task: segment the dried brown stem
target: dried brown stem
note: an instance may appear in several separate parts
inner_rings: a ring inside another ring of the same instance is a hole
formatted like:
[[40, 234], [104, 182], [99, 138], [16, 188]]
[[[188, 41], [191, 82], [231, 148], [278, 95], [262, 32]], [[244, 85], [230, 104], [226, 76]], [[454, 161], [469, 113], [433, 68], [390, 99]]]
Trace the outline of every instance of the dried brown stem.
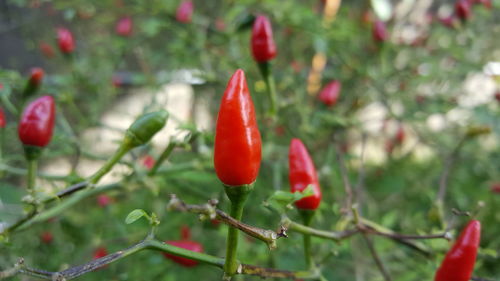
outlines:
[[282, 237], [287, 237], [286, 228], [282, 227], [281, 226], [278, 232], [272, 230], [262, 229], [246, 224], [235, 219], [226, 213], [219, 209], [216, 209], [216, 205], [218, 204], [218, 200], [214, 199], [209, 200], [206, 204], [200, 205], [195, 205], [187, 204], [181, 200], [174, 194], [172, 194], [171, 199], [166, 209], [200, 214], [200, 219], [217, 219], [230, 226], [236, 228], [249, 235], [266, 243], [270, 249], [276, 249], [276, 240]]

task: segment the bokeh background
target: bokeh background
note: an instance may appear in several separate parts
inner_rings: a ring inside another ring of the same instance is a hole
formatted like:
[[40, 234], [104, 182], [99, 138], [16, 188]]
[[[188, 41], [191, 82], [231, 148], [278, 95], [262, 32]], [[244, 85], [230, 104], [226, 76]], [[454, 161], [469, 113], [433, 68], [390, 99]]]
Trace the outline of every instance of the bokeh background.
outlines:
[[[0, 0], [0, 100], [7, 117], [0, 163], [0, 229], [15, 221], [24, 211], [26, 162], [17, 135], [17, 119], [5, 103], [17, 104], [31, 67], [42, 67], [46, 73], [39, 93], [53, 95], [57, 102], [57, 122], [55, 136], [43, 156], [37, 183], [40, 193], [51, 194], [94, 173], [114, 151], [128, 125], [141, 113], [164, 108], [172, 114], [167, 127], [149, 144], [134, 150], [100, 184], [120, 183], [120, 188], [83, 200], [65, 212], [25, 230], [0, 238], [0, 269], [8, 268], [22, 256], [30, 266], [55, 271], [91, 260], [101, 247], [113, 253], [143, 239], [150, 228], [145, 220], [128, 225], [123, 222], [130, 210], [141, 209], [158, 214], [161, 222], [156, 235], [163, 240], [179, 240], [182, 225], [190, 227], [193, 239], [201, 243], [209, 254], [222, 257], [225, 253], [226, 226], [198, 220], [197, 215], [166, 211], [166, 205], [172, 192], [192, 204], [201, 204], [212, 198], [220, 199], [220, 208], [228, 210], [228, 201], [213, 169], [213, 127], [219, 103], [229, 77], [238, 68], [244, 69], [256, 108], [263, 141], [263, 158], [261, 170], [242, 221], [264, 228], [277, 229], [281, 217], [263, 204], [276, 190], [289, 190], [287, 149], [291, 138], [302, 138], [315, 162], [324, 196], [313, 226], [318, 229], [340, 230], [345, 222], [341, 209], [346, 199], [338, 160], [339, 152], [344, 158], [363, 216], [397, 232], [409, 234], [440, 233], [444, 230], [437, 214], [436, 199], [440, 185], [447, 185], [444, 213], [449, 232], [455, 235], [469, 219], [456, 213], [468, 212], [483, 223], [482, 241], [474, 275], [500, 281], [500, 185], [500, 93], [500, 1], [472, 1], [470, 18], [461, 21], [456, 15], [455, 1], [418, 0], [400, 1], [239, 0], [194, 1], [194, 12], [190, 23], [176, 21], [177, 0], [71, 0]], [[80, 280], [220, 280], [221, 271], [204, 265], [186, 269], [164, 258], [159, 252], [145, 251], [84, 276]], [[383, 280], [360, 236], [338, 243], [313, 238], [314, 255], [328, 280]], [[419, 241], [432, 254], [428, 257], [387, 239], [375, 237], [374, 244], [394, 280], [430, 280], [450, 244], [444, 240]], [[272, 62], [280, 106], [277, 120], [266, 118], [266, 89], [250, 51], [251, 16], [263, 13], [271, 19], [278, 55]], [[239, 259], [246, 263], [293, 270], [305, 269], [300, 234], [290, 232], [290, 238], [278, 241], [278, 248], [270, 253], [265, 244], [247, 237], [240, 242]], [[179, 140], [196, 131], [199, 136], [187, 146], [177, 148], [155, 177], [147, 177], [148, 161], [157, 158], [169, 142]], [[316, 98], [321, 88], [334, 79], [343, 83], [338, 103], [330, 108]], [[70, 29], [77, 45], [71, 57], [60, 54], [55, 38], [58, 26]], [[379, 19], [387, 25], [388, 40], [375, 42], [371, 27]], [[133, 29], [129, 36], [116, 35], [115, 24], [123, 17], [131, 17]], [[289, 208], [287, 215], [299, 221], [297, 211]], [[259, 280], [253, 277], [238, 277], [242, 280]], [[26, 277], [16, 277], [12, 280], [33, 280]]]

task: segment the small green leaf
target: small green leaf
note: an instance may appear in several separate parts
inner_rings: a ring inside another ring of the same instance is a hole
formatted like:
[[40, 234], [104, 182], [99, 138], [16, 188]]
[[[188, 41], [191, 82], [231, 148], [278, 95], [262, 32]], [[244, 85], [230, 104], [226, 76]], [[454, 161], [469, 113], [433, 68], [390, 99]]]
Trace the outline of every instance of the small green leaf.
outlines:
[[147, 213], [144, 210], [140, 209], [136, 209], [134, 210], [128, 214], [125, 220], [125, 223], [128, 224], [134, 223], [137, 220], [144, 216], [145, 217], [149, 219], [149, 217]]
[[301, 192], [297, 192], [293, 193], [286, 191], [277, 191], [272, 194], [264, 203], [264, 205], [268, 206], [283, 213], [287, 209], [291, 208], [290, 204], [303, 198], [314, 194], [312, 185], [310, 185]]

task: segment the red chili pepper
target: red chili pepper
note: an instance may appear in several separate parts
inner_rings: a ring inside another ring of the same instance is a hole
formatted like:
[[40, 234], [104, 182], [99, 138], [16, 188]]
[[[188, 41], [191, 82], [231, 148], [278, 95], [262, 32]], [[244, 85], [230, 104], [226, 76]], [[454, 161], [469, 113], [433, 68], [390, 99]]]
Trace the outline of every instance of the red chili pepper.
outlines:
[[50, 96], [43, 96], [34, 101], [27, 106], [22, 114], [18, 129], [18, 134], [21, 141], [24, 145], [33, 146], [44, 147], [48, 145], [52, 137], [55, 119], [55, 108], [54, 99]]
[[112, 203], [112, 199], [108, 196], [104, 194], [97, 196], [97, 202], [99, 206], [103, 208], [106, 207]]
[[492, 193], [496, 193], [500, 194], [500, 182], [498, 182], [491, 184], [490, 189], [490, 190]]
[[75, 47], [73, 36], [70, 30], [69, 30], [65, 28], [58, 28], [57, 31], [57, 38], [60, 51], [66, 54], [72, 53]]
[[328, 106], [332, 106], [336, 104], [339, 97], [341, 88], [341, 84], [339, 81], [335, 80], [325, 86], [320, 93], [318, 97], [321, 102]]
[[386, 26], [384, 22], [379, 20], [376, 20], [373, 25], [372, 34], [373, 38], [375, 42], [383, 42], [387, 40], [388, 39], [388, 35]]
[[471, 13], [471, 3], [467, 0], [458, 0], [455, 5], [455, 12], [458, 18], [459, 18], [462, 20], [466, 20], [470, 17]]
[[470, 280], [473, 271], [480, 240], [480, 236], [481, 226], [480, 222], [476, 220], [471, 220], [462, 232], [458, 239], [455, 243], [452, 248], [447, 254], [436, 274], [434, 281], [466, 281]]
[[406, 137], [406, 134], [403, 126], [399, 126], [399, 127], [396, 133], [395, 137], [395, 141], [398, 145], [402, 145]]
[[98, 247], [94, 252], [93, 257], [94, 259], [98, 259], [104, 257], [108, 255], [108, 252], [106, 248], [104, 247]]
[[31, 68], [29, 82], [31, 85], [36, 87], [40, 85], [44, 76], [44, 72], [42, 68], [38, 67], [33, 67], [35, 68]]
[[449, 28], [453, 28], [455, 23], [455, 16], [453, 15], [451, 15], [447, 17], [443, 17], [439, 18], [439, 22], [444, 26]]
[[53, 236], [51, 232], [47, 231], [43, 232], [40, 236], [41, 241], [45, 244], [50, 244], [53, 240]]
[[133, 23], [131, 18], [127, 16], [120, 19], [119, 20], [116, 24], [115, 30], [118, 35], [126, 37], [126, 36], [130, 36], [132, 33], [133, 27]]
[[188, 0], [189, 1], [182, 1], [180, 5], [178, 7], [176, 14], [176, 20], [182, 23], [190, 23], [192, 19], [193, 10], [194, 10], [193, 2]]
[[496, 102], [500, 102], [500, 91], [499, 91], [497, 92], [496, 92], [494, 96], [496, 97], [494, 98], [498, 101]]
[[300, 209], [314, 210], [317, 209], [320, 203], [322, 196], [317, 174], [314, 164], [306, 148], [300, 139], [295, 138], [291, 140], [289, 151], [289, 174], [290, 188], [291, 192], [300, 192], [306, 189], [310, 185], [312, 185], [314, 194], [301, 199], [295, 202], [296, 207]]
[[276, 46], [273, 37], [273, 33], [271, 24], [269, 20], [266, 16], [262, 15], [258, 15], [255, 20], [253, 25], [251, 41], [251, 46], [252, 52], [254, 59], [258, 62], [265, 62], [271, 60], [276, 56], [277, 52]]
[[0, 128], [5, 128], [7, 122], [6, 121], [5, 113], [4, 112], [2, 108], [0, 108]]
[[152, 169], [155, 163], [155, 159], [151, 156], [149, 155], [145, 155], [142, 159], [142, 165], [148, 169]]
[[[200, 253], [204, 251], [202, 245], [196, 242], [188, 240], [177, 240], [175, 241], [166, 241], [165, 243], [173, 246], [185, 249], [191, 251]], [[175, 262], [186, 267], [192, 267], [197, 265], [198, 261], [182, 257], [167, 253], [162, 253], [165, 257], [170, 259]]]
[[40, 42], [39, 46], [40, 52], [41, 50], [42, 54], [48, 58], [50, 58], [54, 57], [55, 53], [53, 48], [52, 47], [52, 46], [44, 42]]
[[256, 120], [254, 106], [248, 88], [243, 70], [239, 69], [234, 74], [229, 81], [221, 101], [216, 127], [214, 155], [214, 163], [216, 172], [219, 179], [225, 184], [231, 186], [236, 186], [250, 184], [254, 182], [258, 174], [261, 160], [261, 139]]

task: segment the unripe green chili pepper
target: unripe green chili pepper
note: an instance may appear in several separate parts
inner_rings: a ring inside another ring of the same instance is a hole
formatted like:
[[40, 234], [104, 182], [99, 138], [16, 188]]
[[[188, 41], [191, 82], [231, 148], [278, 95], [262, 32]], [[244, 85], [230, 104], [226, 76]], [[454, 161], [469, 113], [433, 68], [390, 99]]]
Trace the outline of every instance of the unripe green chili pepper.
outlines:
[[164, 127], [168, 118], [168, 112], [164, 110], [148, 113], [141, 116], [127, 129], [124, 141], [125, 144], [131, 148], [137, 147], [146, 143], [159, 131]]
[[168, 112], [164, 110], [145, 114], [136, 119], [127, 130], [123, 142], [114, 154], [95, 174], [90, 177], [89, 182], [92, 184], [96, 184], [105, 174], [109, 172], [112, 168], [127, 152], [136, 147], [146, 143], [159, 131], [164, 127], [168, 118]]

